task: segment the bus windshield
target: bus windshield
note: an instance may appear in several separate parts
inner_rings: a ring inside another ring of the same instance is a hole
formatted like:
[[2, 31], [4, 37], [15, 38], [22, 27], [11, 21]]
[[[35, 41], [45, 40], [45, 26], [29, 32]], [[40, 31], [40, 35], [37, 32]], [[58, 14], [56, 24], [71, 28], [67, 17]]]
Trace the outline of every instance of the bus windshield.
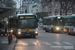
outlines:
[[64, 24], [65, 21], [62, 19], [58, 19], [56, 20], [55, 21], [55, 25], [58, 26], [64, 26], [65, 22]]
[[36, 19], [26, 19], [22, 20], [19, 20], [18, 23], [18, 27], [23, 28], [34, 28], [38, 25], [35, 24], [37, 24]]

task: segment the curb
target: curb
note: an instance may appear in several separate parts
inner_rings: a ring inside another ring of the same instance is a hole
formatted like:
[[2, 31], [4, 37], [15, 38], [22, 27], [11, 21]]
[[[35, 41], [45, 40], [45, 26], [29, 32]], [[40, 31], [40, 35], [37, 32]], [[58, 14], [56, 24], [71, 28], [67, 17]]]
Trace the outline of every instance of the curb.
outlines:
[[14, 37], [11, 44], [10, 43], [10, 48], [9, 46], [8, 50], [14, 50], [15, 45], [17, 41], [16, 37]]

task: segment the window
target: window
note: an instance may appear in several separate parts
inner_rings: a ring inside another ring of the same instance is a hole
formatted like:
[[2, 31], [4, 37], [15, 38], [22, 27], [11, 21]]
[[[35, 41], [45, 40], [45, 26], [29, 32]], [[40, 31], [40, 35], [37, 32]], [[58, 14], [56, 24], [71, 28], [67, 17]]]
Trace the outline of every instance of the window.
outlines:
[[58, 13], [58, 9], [55, 9], [55, 13]]
[[38, 9], [35, 10], [38, 11]]
[[55, 2], [58, 2], [60, 0], [55, 0]]
[[33, 12], [33, 10], [30, 11]]
[[55, 8], [59, 7], [58, 6], [58, 4], [55, 4]]

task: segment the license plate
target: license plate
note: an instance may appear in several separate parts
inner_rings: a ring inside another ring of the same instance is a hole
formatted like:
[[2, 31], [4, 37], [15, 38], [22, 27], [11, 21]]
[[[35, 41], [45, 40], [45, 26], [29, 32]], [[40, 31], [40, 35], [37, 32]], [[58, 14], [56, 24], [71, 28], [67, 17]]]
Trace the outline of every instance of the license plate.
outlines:
[[30, 36], [30, 34], [26, 34], [26, 36]]

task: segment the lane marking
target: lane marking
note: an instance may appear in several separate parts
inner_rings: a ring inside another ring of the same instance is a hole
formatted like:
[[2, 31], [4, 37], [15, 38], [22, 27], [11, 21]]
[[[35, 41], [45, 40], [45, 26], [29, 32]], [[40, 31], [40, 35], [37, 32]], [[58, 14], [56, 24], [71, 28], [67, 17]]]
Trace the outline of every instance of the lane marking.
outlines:
[[33, 42], [34, 45], [38, 45], [37, 42]]
[[47, 45], [53, 45], [51, 43], [47, 42], [42, 42]]
[[8, 44], [8, 41], [2, 41], [2, 44]]
[[63, 45], [61, 43], [57, 42], [52, 42], [57, 45]]
[[74, 45], [72, 43], [68, 42], [62, 42], [68, 45]]

